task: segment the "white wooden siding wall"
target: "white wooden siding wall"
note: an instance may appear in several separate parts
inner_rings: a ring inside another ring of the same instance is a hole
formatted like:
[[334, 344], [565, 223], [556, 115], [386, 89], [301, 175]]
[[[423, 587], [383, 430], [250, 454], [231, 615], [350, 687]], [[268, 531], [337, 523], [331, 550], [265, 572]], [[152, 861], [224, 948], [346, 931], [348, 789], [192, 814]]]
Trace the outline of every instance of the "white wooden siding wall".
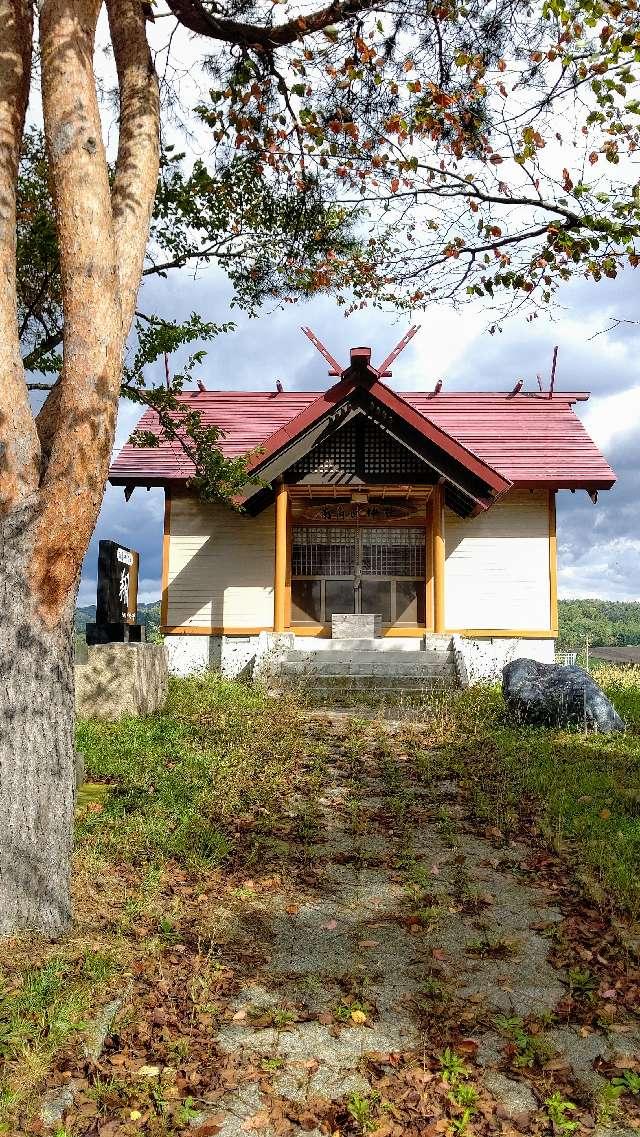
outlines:
[[172, 627], [231, 628], [273, 628], [274, 537], [274, 508], [268, 508], [255, 518], [236, 513], [222, 506], [201, 504], [194, 498], [179, 496], [171, 501], [168, 576], [168, 625]]
[[453, 630], [480, 629], [549, 630], [551, 625], [549, 558], [549, 519], [548, 494], [544, 491], [515, 490], [478, 517], [463, 520], [447, 509], [445, 519], [445, 545], [446, 549], [445, 592], [446, 627]]

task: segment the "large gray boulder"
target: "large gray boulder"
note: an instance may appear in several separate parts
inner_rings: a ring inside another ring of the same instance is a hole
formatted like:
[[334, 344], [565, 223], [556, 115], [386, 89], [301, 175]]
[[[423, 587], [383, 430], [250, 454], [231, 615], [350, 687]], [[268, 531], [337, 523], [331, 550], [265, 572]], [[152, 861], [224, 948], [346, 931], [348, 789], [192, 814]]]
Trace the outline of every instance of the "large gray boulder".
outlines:
[[603, 733], [625, 730], [625, 724], [600, 688], [589, 674], [576, 665], [564, 666], [541, 663], [531, 659], [521, 658], [508, 663], [503, 669], [502, 688], [507, 708], [519, 722], [535, 725], [554, 726], [580, 726]]

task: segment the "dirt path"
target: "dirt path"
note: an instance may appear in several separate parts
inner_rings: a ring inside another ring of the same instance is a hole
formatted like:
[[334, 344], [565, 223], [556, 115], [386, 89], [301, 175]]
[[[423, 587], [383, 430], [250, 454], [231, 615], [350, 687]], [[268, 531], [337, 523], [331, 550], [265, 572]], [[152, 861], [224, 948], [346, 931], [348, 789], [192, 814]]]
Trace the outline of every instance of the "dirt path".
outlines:
[[[638, 1132], [637, 1111], [610, 1088], [612, 1071], [639, 1068], [640, 1036], [637, 1023], [624, 1019], [597, 1030], [562, 1010], [570, 987], [581, 979], [554, 967], [548, 958], [563, 921], [556, 885], [540, 883], [527, 865], [533, 850], [520, 842], [503, 844], [498, 833], [479, 837], [467, 824], [465, 799], [449, 780], [425, 786], [414, 780], [408, 758], [380, 739], [354, 743], [354, 730], [339, 720], [310, 728], [311, 752], [316, 751], [318, 798], [297, 804], [295, 840], [289, 835], [290, 869], [266, 893], [247, 882], [242, 921], [258, 950], [215, 1041], [232, 1064], [239, 1085], [193, 1119], [194, 1126], [229, 1137], [245, 1134], [373, 1132], [380, 1135], [456, 1133], [587, 1133], [626, 1137]], [[584, 999], [592, 998], [586, 968], [582, 980]]]

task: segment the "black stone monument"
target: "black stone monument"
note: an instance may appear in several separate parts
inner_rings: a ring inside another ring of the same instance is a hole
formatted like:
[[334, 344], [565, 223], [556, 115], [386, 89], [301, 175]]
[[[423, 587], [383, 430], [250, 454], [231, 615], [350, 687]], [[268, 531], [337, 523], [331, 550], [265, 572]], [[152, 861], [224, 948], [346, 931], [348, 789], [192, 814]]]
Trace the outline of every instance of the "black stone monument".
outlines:
[[87, 624], [86, 639], [88, 646], [112, 642], [137, 643], [145, 641], [145, 627], [136, 622], [139, 560], [139, 554], [113, 541], [101, 540], [99, 546], [96, 622]]

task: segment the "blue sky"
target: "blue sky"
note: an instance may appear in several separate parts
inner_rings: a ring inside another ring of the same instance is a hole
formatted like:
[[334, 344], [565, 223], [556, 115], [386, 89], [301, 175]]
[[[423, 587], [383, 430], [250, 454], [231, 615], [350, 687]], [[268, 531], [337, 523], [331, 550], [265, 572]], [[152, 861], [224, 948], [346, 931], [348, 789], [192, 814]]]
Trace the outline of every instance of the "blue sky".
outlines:
[[[238, 329], [206, 346], [208, 354], [198, 372], [208, 388], [272, 389], [279, 378], [287, 389], [323, 389], [330, 384], [325, 363], [301, 333], [300, 324], [309, 324], [339, 360], [347, 360], [350, 345], [370, 344], [375, 362], [388, 353], [412, 321], [421, 324], [421, 330], [395, 364], [391, 385], [399, 389], [428, 389], [441, 377], [448, 390], [509, 389], [517, 378], [523, 378], [527, 389], [537, 389], [536, 373], [548, 378], [554, 344], [559, 344], [557, 388], [592, 391], [592, 399], [579, 407], [579, 414], [617, 472], [619, 483], [593, 506], [585, 493], [562, 492], [558, 496], [559, 582], [561, 596], [593, 596], [610, 599], [640, 599], [640, 478], [638, 457], [640, 452], [640, 327], [626, 322], [607, 332], [614, 320], [634, 320], [637, 310], [637, 278], [630, 272], [613, 281], [572, 283], [562, 291], [555, 311], [528, 322], [519, 318], [503, 323], [501, 334], [489, 335], [490, 314], [486, 309], [468, 306], [458, 311], [441, 307], [410, 317], [365, 309], [347, 319], [330, 297], [265, 311], [255, 320], [229, 310], [229, 289], [223, 274], [211, 268], [194, 279], [186, 270], [163, 281], [146, 281], [138, 306], [172, 318], [181, 318], [193, 311], [216, 322], [235, 317]], [[140, 600], [159, 598], [163, 502], [162, 491], [138, 489], [127, 504], [121, 488], [109, 487], [83, 570], [79, 604], [95, 603], [97, 541], [109, 537], [137, 549], [141, 553]], [[123, 402], [119, 418], [116, 449], [120, 447], [137, 420], [139, 409]], [[162, 380], [160, 364], [157, 375], [148, 374], [149, 381]], [[177, 371], [182, 360], [178, 354], [171, 364]]]

